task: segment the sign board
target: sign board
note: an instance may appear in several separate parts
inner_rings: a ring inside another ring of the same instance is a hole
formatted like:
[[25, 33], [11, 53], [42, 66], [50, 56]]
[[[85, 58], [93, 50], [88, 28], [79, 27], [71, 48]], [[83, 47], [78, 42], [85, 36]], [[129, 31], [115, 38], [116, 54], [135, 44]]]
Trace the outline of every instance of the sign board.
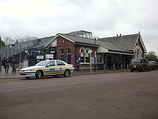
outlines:
[[54, 57], [54, 55], [52, 54], [46, 54], [45, 57], [47, 59], [53, 59]]
[[44, 59], [44, 55], [37, 55], [36, 59]]
[[50, 51], [50, 53], [55, 53], [55, 51]]
[[92, 50], [88, 50], [89, 55], [91, 52], [92, 54]]

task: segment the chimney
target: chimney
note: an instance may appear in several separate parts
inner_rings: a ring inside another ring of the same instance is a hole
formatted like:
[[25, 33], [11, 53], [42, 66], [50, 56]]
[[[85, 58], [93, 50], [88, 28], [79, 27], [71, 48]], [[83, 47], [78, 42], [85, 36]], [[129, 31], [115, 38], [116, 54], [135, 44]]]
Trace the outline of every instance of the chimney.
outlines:
[[121, 37], [121, 34], [120, 35]]
[[117, 36], [118, 38], [118, 33]]

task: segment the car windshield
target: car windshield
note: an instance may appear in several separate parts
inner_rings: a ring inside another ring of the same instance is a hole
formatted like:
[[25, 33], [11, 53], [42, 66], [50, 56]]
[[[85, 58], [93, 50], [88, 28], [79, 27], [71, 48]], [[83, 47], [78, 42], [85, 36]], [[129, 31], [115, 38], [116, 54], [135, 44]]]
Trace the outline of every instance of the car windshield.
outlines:
[[134, 58], [134, 60], [133, 58], [131, 62], [134, 63], [141, 63], [141, 59]]
[[156, 62], [154, 61], [149, 61], [149, 64], [156, 64]]
[[48, 61], [42, 61], [38, 63], [34, 66], [45, 66], [47, 62]]

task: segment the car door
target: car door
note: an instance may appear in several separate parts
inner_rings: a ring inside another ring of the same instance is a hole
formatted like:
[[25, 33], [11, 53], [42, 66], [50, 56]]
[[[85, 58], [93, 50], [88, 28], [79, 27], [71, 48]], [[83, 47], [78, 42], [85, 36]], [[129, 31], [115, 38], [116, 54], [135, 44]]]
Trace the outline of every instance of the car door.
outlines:
[[45, 71], [45, 75], [56, 75], [56, 71], [55, 66], [56, 68], [55, 64], [56, 66], [55, 61], [49, 61], [46, 66]]
[[145, 69], [149, 69], [148, 61], [145, 59], [143, 59], [143, 64], [144, 62]]
[[64, 62], [59, 60], [60, 61], [56, 61], [56, 66], [57, 64], [56, 69], [58, 74], [64, 74], [65, 68], [65, 63]]

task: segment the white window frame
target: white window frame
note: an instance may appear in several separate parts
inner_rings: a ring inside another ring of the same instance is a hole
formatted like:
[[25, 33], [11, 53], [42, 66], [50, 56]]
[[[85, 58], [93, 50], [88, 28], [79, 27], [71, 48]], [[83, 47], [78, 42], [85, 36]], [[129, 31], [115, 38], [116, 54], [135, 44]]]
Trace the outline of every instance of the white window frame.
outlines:
[[[90, 56], [88, 52], [90, 49], [91, 48], [87, 48], [81, 47], [79, 50], [80, 55], [80, 59], [84, 59], [82, 60], [84, 61], [81, 60], [80, 63], [83, 64], [89, 64], [90, 62]], [[88, 58], [88, 61], [86, 61], [86, 58]]]

